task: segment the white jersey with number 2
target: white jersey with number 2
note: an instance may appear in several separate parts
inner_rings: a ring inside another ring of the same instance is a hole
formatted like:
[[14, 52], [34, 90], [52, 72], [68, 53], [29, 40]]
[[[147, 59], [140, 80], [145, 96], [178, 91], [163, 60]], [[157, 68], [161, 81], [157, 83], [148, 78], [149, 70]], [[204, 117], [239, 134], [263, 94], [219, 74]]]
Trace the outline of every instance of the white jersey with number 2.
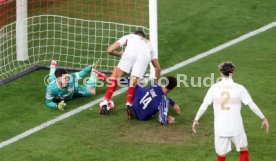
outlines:
[[204, 112], [205, 112], [209, 105], [213, 103], [214, 113], [214, 123], [215, 135], [226, 137], [237, 136], [244, 133], [244, 129], [243, 124], [241, 113], [240, 114], [242, 103], [248, 105], [253, 112], [263, 120], [264, 116], [252, 99], [245, 87], [239, 84], [234, 82], [231, 78], [223, 78], [221, 81], [211, 86], [208, 91], [200, 108], [195, 118], [196, 121], [198, 121]]

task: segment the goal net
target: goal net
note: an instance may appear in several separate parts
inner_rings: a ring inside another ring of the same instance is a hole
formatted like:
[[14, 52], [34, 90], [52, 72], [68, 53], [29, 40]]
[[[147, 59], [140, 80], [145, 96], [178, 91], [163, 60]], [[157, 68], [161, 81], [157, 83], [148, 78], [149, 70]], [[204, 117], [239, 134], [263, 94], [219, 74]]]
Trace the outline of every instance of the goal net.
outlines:
[[149, 30], [149, 0], [0, 0], [0, 85], [13, 78], [29, 72], [37, 68], [49, 66], [52, 59], [59, 61], [57, 66], [75, 69], [79, 69], [91, 64], [95, 61], [99, 59], [101, 63], [97, 66], [101, 70], [111, 70], [118, 62], [119, 58], [107, 55], [106, 48], [123, 35], [131, 33], [137, 30], [143, 30], [148, 36]]

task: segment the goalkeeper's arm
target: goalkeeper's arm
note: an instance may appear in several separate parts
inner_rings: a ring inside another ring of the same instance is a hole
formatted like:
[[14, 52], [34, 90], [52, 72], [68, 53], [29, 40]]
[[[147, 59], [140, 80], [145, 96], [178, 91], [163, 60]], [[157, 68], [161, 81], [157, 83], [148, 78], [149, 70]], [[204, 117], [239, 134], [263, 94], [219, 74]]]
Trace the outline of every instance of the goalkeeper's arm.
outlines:
[[55, 92], [48, 87], [47, 89], [46, 96], [46, 105], [51, 108], [55, 109], [64, 110], [64, 109], [66, 105], [64, 101], [62, 101], [58, 104], [53, 101], [53, 100], [55, 96]]
[[56, 109], [57, 108], [57, 104], [55, 102], [54, 103], [52, 99], [47, 99], [46, 97], [46, 105], [51, 108]]
[[57, 104], [54, 102], [53, 101], [54, 96], [54, 92], [48, 85], [46, 93], [46, 105], [49, 107], [53, 108], [57, 108]]
[[50, 99], [46, 99], [46, 105], [51, 108], [56, 109], [62, 110], [63, 111], [66, 105], [67, 104], [63, 101], [62, 101], [58, 104], [54, 102], [52, 102], [54, 101]]
[[49, 81], [50, 84], [52, 82], [56, 79], [55, 74], [57, 63], [57, 61], [56, 60], [52, 60], [50, 66]]

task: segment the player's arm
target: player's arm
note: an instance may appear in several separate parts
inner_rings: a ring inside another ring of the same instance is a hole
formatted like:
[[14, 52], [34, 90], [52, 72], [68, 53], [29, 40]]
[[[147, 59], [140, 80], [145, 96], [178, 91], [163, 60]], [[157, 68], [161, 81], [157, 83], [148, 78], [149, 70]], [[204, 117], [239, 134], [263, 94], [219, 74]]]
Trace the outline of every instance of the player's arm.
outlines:
[[46, 99], [46, 105], [49, 107], [54, 109], [57, 108], [57, 105], [54, 101], [53, 103], [53, 99]]
[[169, 124], [168, 123], [167, 111], [165, 111], [165, 109], [160, 106], [159, 109], [159, 123], [163, 125]]
[[249, 93], [246, 89], [246, 88], [242, 86], [241, 93], [241, 99], [243, 103], [243, 104], [248, 105], [253, 112], [262, 120], [262, 128], [264, 128], [268, 134], [269, 130], [269, 123], [267, 119], [256, 104], [253, 100]]
[[159, 80], [161, 73], [161, 69], [160, 64], [158, 60], [159, 59], [153, 59], [151, 62], [154, 67], [155, 71], [155, 74], [156, 80]]
[[46, 105], [51, 108], [54, 109], [58, 109], [63, 111], [66, 105], [67, 104], [63, 101], [62, 101], [59, 103], [58, 104], [53, 101], [54, 95], [54, 91], [50, 90], [52, 89], [47, 88], [46, 97]]
[[54, 93], [51, 89], [47, 88], [46, 97], [46, 105], [51, 108], [55, 108], [53, 109], [57, 108], [57, 104], [53, 101], [54, 95]]
[[123, 52], [119, 51], [116, 50], [119, 49], [121, 46], [119, 42], [116, 42], [113, 44], [109, 47], [108, 47], [107, 51], [110, 55], [117, 56], [122, 56], [123, 54]]
[[[163, 107], [162, 104], [159, 106], [159, 120], [160, 124], [165, 125], [174, 123], [174, 119], [175, 121], [174, 117], [170, 116], [167, 115], [168, 111], [168, 107], [164, 106]], [[163, 104], [164, 105], [165, 105], [165, 103]]]
[[56, 70], [57, 62], [56, 60], [52, 60], [50, 66], [49, 81], [50, 83], [55, 80], [55, 78], [54, 74]]
[[203, 102], [200, 107], [197, 113], [193, 122], [192, 129], [195, 134], [197, 132], [196, 129], [199, 124], [198, 122], [200, 118], [205, 112], [210, 104], [212, 103], [214, 95], [213, 96], [214, 92], [214, 86], [211, 86], [208, 91], [205, 97]]
[[168, 98], [169, 99], [169, 103], [171, 107], [172, 106], [174, 110], [175, 110], [178, 115], [182, 114], [181, 113], [180, 106], [179, 108], [178, 104], [175, 103], [172, 99]]
[[151, 62], [155, 70], [155, 76], [157, 81], [159, 80], [161, 71], [160, 62], [159, 64], [158, 57], [157, 52], [156, 52], [151, 43], [149, 43], [151, 49], [150, 50], [151, 58]]
[[128, 42], [129, 35], [125, 35], [127, 36], [124, 36], [121, 38], [116, 42], [109, 47], [108, 47], [107, 51], [110, 55], [117, 56], [122, 56], [123, 54], [123, 52], [119, 51], [116, 50], [125, 45], [127, 45], [127, 40]]

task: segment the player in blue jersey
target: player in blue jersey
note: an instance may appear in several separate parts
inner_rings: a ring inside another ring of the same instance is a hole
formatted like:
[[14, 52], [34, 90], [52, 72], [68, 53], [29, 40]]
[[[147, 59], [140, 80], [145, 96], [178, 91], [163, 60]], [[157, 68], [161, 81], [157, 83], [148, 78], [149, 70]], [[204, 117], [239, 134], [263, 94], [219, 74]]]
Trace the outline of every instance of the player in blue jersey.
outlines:
[[181, 114], [180, 107], [166, 95], [170, 92], [176, 87], [177, 83], [176, 77], [168, 76], [165, 81], [161, 86], [156, 83], [152, 84], [151, 86], [147, 88], [143, 88], [141, 85], [137, 85], [135, 91], [133, 103], [133, 107], [132, 109], [135, 115], [136, 116], [132, 115], [131, 117], [143, 121], [145, 121], [151, 118], [159, 111], [159, 122], [163, 125], [174, 123], [174, 117], [170, 116], [167, 115], [170, 106], [172, 106], [176, 112], [177, 114]]
[[[89, 66], [85, 68], [79, 72], [71, 73], [73, 74], [68, 74], [66, 70], [61, 68], [62, 69], [56, 69], [56, 61], [52, 60], [50, 68], [49, 83], [47, 87], [46, 98], [46, 104], [47, 106], [55, 109], [64, 110], [64, 109], [66, 105], [64, 101], [72, 100], [74, 96], [88, 96], [97, 94], [96, 93], [95, 87], [96, 88], [97, 77], [98, 77], [104, 80], [107, 78], [104, 74], [99, 72], [94, 69], [92, 69], [92, 65]], [[87, 82], [86, 86], [80, 85], [78, 84], [78, 80], [82, 78], [89, 73], [91, 73], [90, 77]], [[59, 102], [58, 104], [55, 102]]]

